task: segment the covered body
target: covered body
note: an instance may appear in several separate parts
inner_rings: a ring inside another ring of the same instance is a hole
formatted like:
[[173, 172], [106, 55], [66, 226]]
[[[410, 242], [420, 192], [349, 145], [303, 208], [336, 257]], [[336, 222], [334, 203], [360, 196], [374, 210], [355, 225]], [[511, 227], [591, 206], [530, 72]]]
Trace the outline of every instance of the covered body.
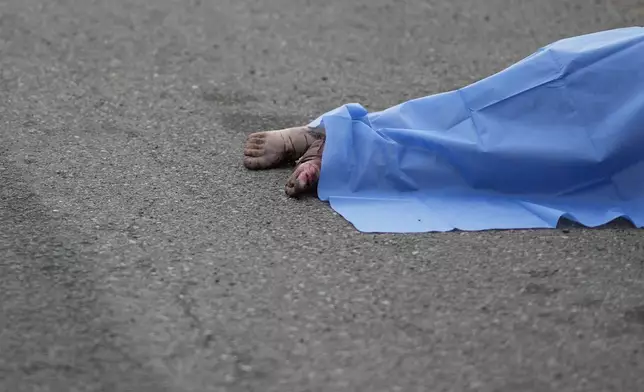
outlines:
[[601, 32], [560, 40], [545, 47], [519, 62], [496, 74], [460, 89], [408, 101], [379, 112], [370, 113], [358, 104], [344, 105], [319, 117], [310, 126], [324, 125], [326, 136], [318, 194], [359, 230], [366, 232], [414, 232], [555, 227], [562, 216], [587, 226], [598, 226], [619, 217], [626, 217], [639, 227], [644, 226], [644, 28], [632, 27]]

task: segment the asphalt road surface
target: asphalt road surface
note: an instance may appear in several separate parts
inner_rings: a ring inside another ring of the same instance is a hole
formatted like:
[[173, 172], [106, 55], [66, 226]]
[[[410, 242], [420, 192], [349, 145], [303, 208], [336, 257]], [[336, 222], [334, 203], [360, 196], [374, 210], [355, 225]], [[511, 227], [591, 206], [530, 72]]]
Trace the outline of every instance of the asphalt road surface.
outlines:
[[644, 19], [643, 0], [485, 0], [415, 0], [3, 0], [0, 11], [0, 391], [130, 391], [134, 392], [285, 391], [509, 391], [636, 391], [644, 389], [644, 240], [642, 232], [620, 223], [593, 230], [576, 227], [540, 230], [404, 235], [362, 235], [318, 199], [289, 200], [282, 189], [290, 171], [249, 172], [241, 166], [242, 143], [249, 132], [304, 124], [324, 111], [356, 101], [375, 111], [412, 98], [459, 87], [495, 72], [556, 39], [609, 28], [636, 25]]

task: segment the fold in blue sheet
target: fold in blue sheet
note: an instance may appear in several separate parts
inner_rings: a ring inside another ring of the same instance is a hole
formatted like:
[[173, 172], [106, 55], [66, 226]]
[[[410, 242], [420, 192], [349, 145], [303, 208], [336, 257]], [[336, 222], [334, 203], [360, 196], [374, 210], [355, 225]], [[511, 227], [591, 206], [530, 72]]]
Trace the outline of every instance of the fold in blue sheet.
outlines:
[[370, 113], [359, 104], [348, 104], [324, 114], [309, 125], [325, 127], [327, 136], [317, 195], [359, 230], [365, 232], [417, 232], [556, 227], [561, 216], [591, 228], [624, 216], [640, 228], [644, 225], [644, 28], [633, 27], [605, 31], [561, 40], [551, 44], [496, 74], [460, 89], [408, 101], [382, 111]]

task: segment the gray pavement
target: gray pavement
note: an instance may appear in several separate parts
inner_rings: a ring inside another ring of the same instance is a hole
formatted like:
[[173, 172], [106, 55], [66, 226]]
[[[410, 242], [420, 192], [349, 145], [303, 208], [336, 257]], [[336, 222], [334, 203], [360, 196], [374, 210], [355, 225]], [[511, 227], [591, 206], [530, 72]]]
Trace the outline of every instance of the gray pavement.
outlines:
[[322, 112], [348, 102], [359, 102], [375, 111], [414, 97], [459, 87], [497, 71], [553, 40], [577, 34], [641, 23], [644, 17], [642, 0], [445, 1], [343, 0], [2, 0], [0, 10], [0, 391], [160, 391], [509, 391], [636, 391], [644, 389], [644, 257], [642, 232], [621, 224], [593, 230], [574, 227], [564, 229], [411, 235], [362, 235], [317, 199], [288, 200], [282, 190], [289, 171], [250, 172], [241, 168], [241, 147], [248, 132], [303, 124]]

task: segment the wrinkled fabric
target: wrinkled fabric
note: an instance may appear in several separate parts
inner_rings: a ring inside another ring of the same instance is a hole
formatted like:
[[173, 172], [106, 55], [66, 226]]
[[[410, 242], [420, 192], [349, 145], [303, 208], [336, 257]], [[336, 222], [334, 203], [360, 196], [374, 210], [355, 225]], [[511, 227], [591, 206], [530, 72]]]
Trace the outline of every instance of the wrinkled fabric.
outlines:
[[589, 227], [602, 225], [622, 216], [641, 228], [644, 223], [644, 27], [631, 27], [600, 32], [558, 40], [496, 74], [460, 89], [411, 100], [381, 111], [371, 113], [356, 103], [341, 106], [320, 116], [310, 126], [324, 126], [327, 135], [317, 196], [362, 232], [422, 232], [464, 230], [554, 228], [562, 217]]

